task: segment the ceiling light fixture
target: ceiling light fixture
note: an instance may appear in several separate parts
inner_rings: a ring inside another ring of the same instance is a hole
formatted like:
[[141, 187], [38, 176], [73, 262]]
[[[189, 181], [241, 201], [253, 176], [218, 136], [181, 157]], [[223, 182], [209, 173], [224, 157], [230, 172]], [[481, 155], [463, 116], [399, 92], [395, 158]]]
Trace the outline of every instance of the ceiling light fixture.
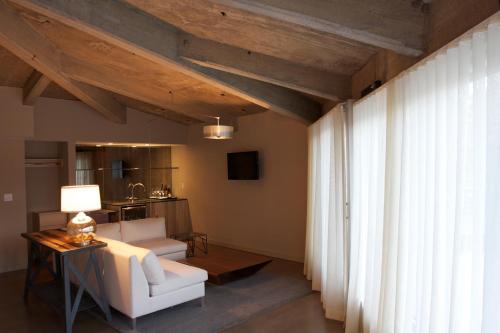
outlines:
[[221, 125], [220, 124], [220, 117], [214, 117], [210, 116], [210, 118], [213, 118], [217, 120], [217, 125], [205, 125], [203, 128], [203, 132], [204, 138], [209, 139], [214, 139], [218, 140], [231, 139], [233, 136], [234, 129], [233, 126]]

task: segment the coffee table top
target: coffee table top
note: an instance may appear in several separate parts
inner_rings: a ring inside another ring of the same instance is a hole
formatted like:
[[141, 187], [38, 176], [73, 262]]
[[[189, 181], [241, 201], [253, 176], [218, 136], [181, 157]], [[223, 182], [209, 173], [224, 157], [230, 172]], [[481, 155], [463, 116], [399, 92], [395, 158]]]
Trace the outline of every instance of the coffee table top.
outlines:
[[65, 230], [59, 229], [51, 229], [42, 231], [27, 233], [22, 233], [21, 236], [26, 239], [33, 242], [40, 244], [57, 252], [62, 255], [85, 251], [91, 249], [106, 247], [107, 245], [105, 242], [94, 240], [87, 246], [79, 246], [71, 242], [71, 238], [67, 234]]
[[195, 238], [200, 238], [207, 237], [207, 235], [206, 233], [196, 232], [186, 232], [182, 233], [177, 233], [172, 235], [171, 237], [174, 239], [183, 241], [185, 240], [189, 240]]
[[217, 284], [223, 284], [227, 282], [248, 276], [256, 272], [273, 260], [270, 257], [243, 251], [220, 247], [211, 246], [208, 254], [203, 254], [181, 260], [180, 262], [192, 266], [204, 269], [208, 274], [209, 282]]

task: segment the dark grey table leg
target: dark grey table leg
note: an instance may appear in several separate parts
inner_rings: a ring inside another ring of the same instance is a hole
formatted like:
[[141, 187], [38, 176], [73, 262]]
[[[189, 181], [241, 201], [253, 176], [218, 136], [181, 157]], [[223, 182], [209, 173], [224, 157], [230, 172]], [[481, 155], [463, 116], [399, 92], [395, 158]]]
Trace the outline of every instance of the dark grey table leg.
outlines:
[[106, 317], [106, 319], [109, 323], [112, 320], [109, 306], [106, 295], [101, 273], [99, 270], [100, 269], [97, 258], [95, 252], [95, 250], [92, 250], [90, 254], [90, 258], [93, 262], [94, 269], [98, 286], [99, 290], [100, 306]]
[[[95, 250], [90, 250], [86, 264], [83, 272], [77, 269], [68, 258], [68, 256], [64, 256], [64, 271], [65, 280], [66, 282], [66, 274], [68, 277], [71, 272], [78, 281], [79, 287], [74, 301], [71, 305], [71, 297], [66, 309], [67, 312], [69, 308], [69, 320], [67, 317], [67, 324], [72, 325], [77, 314], [84, 291], [86, 291], [104, 313], [107, 321], [111, 321], [111, 314], [108, 302], [105, 294], [104, 285], [101, 274], [99, 271], [99, 266], [95, 252]], [[94, 271], [99, 290], [99, 294], [97, 294], [88, 281], [88, 276], [92, 268]]]
[[65, 329], [66, 333], [71, 333], [72, 331], [71, 309], [72, 307], [71, 301], [70, 278], [69, 264], [69, 260], [67, 256], [63, 256], [63, 272], [64, 286], [64, 290], [65, 324]]
[[31, 242], [29, 242], [28, 255], [28, 260], [26, 276], [25, 281], [24, 293], [23, 297], [25, 302], [27, 302], [29, 293], [29, 289], [31, 288], [32, 282], [33, 261], [33, 256], [35, 255], [34, 250], [34, 244]]
[[61, 261], [62, 259], [59, 253], [54, 253], [54, 259], [56, 262], [56, 274], [58, 278], [58, 279], [62, 278], [62, 272]]

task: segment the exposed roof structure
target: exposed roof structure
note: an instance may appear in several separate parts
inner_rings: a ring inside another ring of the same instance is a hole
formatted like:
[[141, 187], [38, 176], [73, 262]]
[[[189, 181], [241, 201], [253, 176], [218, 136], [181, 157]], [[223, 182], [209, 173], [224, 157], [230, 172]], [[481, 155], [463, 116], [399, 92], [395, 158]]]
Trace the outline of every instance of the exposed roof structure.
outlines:
[[24, 88], [25, 104], [31, 104], [40, 96], [81, 100], [110, 120], [116, 122], [125, 122], [125, 106], [158, 115], [185, 124], [208, 121], [206, 116], [219, 115], [228, 120], [241, 116], [271, 110], [309, 123], [321, 116], [322, 104], [339, 102], [351, 98], [351, 78], [379, 51], [386, 50], [409, 57], [417, 57], [423, 53], [425, 13], [411, 1], [391, 0], [362, 1], [322, 0], [192, 0], [125, 0], [106, 1], [88, 0], [75, 1], [51, 0], [6, 0], [0, 2], [0, 85]]

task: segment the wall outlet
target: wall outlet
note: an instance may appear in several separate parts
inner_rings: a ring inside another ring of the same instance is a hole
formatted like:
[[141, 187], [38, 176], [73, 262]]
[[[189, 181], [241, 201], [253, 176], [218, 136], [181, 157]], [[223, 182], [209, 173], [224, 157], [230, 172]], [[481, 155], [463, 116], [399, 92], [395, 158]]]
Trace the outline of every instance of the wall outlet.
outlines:
[[4, 193], [3, 198], [4, 202], [12, 202], [13, 200], [13, 194], [11, 193]]

